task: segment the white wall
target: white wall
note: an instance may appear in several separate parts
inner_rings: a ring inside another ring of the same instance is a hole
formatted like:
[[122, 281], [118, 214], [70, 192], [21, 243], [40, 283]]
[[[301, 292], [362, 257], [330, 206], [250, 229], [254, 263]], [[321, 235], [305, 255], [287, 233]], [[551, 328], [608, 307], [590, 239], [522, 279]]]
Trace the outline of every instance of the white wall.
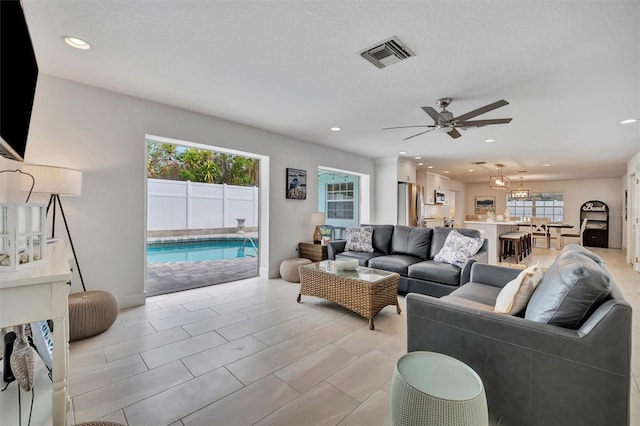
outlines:
[[[555, 181], [524, 182], [524, 187], [535, 192], [564, 192], [564, 222], [574, 225], [576, 230], [580, 228], [580, 207], [585, 201], [596, 200], [602, 201], [608, 205], [610, 214], [609, 248], [620, 248], [622, 243], [623, 194], [620, 178], [603, 178], [601, 179], [562, 180]], [[496, 190], [489, 188], [487, 183], [480, 184], [467, 184], [466, 199], [467, 209], [465, 214], [474, 214], [474, 197], [482, 195], [496, 195], [496, 214], [502, 214], [506, 208], [506, 192], [502, 190]]]
[[[298, 241], [307, 241], [312, 230], [308, 220], [317, 207], [317, 169], [319, 164], [374, 175], [373, 160], [235, 123], [41, 74], [38, 83], [25, 159], [27, 163], [46, 164], [67, 167], [84, 171], [82, 197], [65, 197], [63, 201], [87, 288], [108, 290], [116, 294], [124, 307], [144, 303], [145, 257], [146, 135], [150, 134], [217, 147], [225, 147], [268, 157], [269, 181], [267, 192], [269, 211], [261, 215], [268, 218], [268, 256], [261, 256], [261, 274], [276, 277], [281, 259], [297, 256], [295, 248]], [[307, 200], [285, 200], [285, 170], [288, 166], [308, 170]], [[76, 278], [71, 291], [78, 291], [82, 288]], [[11, 189], [6, 187], [3, 196]]]
[[378, 224], [398, 224], [398, 219], [397, 202], [398, 198], [397, 163], [397, 158], [380, 158], [375, 160], [375, 172], [373, 185], [375, 189], [372, 193], [374, 197], [373, 201], [374, 205], [373, 214], [371, 223]]

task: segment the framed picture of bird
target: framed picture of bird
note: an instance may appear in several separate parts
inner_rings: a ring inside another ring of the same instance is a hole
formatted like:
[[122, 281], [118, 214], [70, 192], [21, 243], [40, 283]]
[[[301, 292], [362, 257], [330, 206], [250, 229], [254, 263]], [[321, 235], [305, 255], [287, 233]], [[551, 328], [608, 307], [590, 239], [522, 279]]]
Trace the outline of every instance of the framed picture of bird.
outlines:
[[307, 174], [306, 170], [297, 169], [293, 168], [286, 168], [286, 199], [306, 200], [306, 194], [307, 190], [306, 188]]

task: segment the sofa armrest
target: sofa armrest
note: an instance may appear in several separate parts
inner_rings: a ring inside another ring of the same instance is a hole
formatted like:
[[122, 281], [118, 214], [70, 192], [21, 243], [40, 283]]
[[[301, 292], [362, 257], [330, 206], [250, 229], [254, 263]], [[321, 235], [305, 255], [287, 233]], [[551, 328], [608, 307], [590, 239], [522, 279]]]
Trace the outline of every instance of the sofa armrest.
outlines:
[[333, 260], [335, 260], [335, 256], [339, 253], [343, 252], [345, 250], [346, 244], [346, 240], [339, 240], [337, 241], [330, 241], [327, 247], [327, 251], [328, 259]]
[[506, 267], [484, 263], [476, 262], [471, 265], [470, 280], [469, 281], [502, 288], [509, 282], [517, 277], [521, 271], [521, 269]]
[[470, 257], [465, 263], [462, 268], [460, 278], [460, 285], [466, 284], [471, 281], [471, 269], [473, 264], [477, 262], [486, 263], [488, 262], [488, 240], [484, 239], [483, 245], [475, 255]]

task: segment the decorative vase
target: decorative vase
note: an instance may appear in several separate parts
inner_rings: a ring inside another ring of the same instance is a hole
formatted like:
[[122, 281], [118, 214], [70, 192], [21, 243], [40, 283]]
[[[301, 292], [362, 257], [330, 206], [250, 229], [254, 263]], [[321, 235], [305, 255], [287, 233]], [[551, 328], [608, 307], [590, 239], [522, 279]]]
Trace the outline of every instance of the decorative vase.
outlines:
[[243, 229], [244, 229], [246, 219], [244, 218], [236, 218], [237, 224], [237, 229], [238, 229], [237, 233], [244, 233]]

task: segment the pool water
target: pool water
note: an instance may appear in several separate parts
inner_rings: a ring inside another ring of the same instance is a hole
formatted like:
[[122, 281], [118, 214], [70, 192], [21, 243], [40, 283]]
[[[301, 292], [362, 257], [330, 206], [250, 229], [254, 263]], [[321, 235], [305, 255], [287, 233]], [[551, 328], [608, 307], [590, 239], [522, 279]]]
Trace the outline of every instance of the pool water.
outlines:
[[[249, 241], [244, 246], [244, 254], [243, 251], [243, 240], [210, 240], [206, 241], [182, 243], [177, 243], [157, 244], [147, 245], [147, 262], [156, 263], [194, 261], [219, 260], [232, 259], [250, 256], [258, 256], [256, 251]], [[258, 247], [257, 241], [253, 242]]]

